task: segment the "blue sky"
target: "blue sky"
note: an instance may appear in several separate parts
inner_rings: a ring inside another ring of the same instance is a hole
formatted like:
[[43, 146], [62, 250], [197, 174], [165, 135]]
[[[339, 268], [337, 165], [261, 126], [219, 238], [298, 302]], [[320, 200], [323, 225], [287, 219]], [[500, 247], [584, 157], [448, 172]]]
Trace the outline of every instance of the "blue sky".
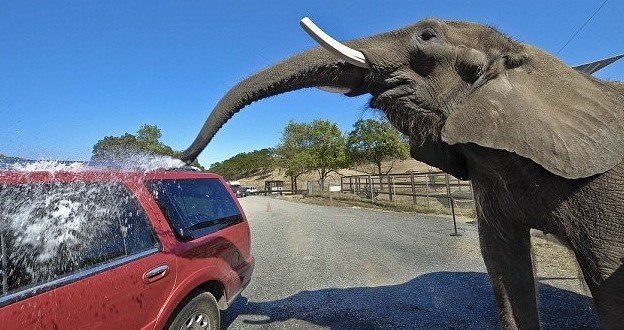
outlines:
[[[339, 40], [349, 40], [406, 26], [426, 17], [471, 21], [492, 25], [516, 39], [539, 47], [554, 54], [572, 66], [624, 52], [624, 1], [610, 0], [563, 50], [558, 51], [604, 1], [415, 1], [353, 1], [159, 1], [155, 0], [135, 1], [76, 1], [0, 0], [0, 154], [36, 159], [85, 160], [90, 158], [93, 145], [104, 136], [134, 133], [143, 124], [157, 125], [163, 133], [162, 141], [176, 149], [185, 149], [193, 139], [212, 108], [230, 87], [246, 76], [293, 54], [315, 46], [314, 42], [300, 29], [298, 21], [308, 15], [323, 29]], [[377, 118], [376, 112], [367, 109], [368, 96], [349, 98], [309, 88], [264, 100], [246, 108], [226, 124], [200, 156], [199, 161], [206, 166], [244, 152], [276, 145], [287, 121], [308, 122], [319, 117], [333, 121], [346, 133], [359, 118]], [[597, 77], [614, 80], [624, 80], [624, 59], [599, 72]]]

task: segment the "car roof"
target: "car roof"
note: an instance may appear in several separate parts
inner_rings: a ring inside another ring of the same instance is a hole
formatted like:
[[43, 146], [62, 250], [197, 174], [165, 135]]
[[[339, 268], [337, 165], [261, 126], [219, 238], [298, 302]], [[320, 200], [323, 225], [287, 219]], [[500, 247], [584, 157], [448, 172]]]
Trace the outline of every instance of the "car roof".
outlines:
[[52, 182], [73, 181], [140, 181], [158, 179], [175, 179], [206, 178], [213, 178], [223, 180], [220, 176], [214, 173], [202, 172], [190, 167], [184, 167], [165, 169], [154, 169], [146, 170], [119, 168], [112, 166], [98, 166], [87, 165], [83, 166], [40, 168], [18, 167], [0, 168], [0, 183]]

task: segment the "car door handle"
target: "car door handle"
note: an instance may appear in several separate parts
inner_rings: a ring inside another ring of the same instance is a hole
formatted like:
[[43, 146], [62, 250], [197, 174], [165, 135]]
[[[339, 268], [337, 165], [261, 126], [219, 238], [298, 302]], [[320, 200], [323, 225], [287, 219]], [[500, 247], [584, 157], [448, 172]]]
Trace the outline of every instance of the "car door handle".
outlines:
[[143, 278], [143, 282], [147, 284], [152, 283], [161, 279], [168, 275], [170, 269], [168, 265], [160, 265], [144, 273]]

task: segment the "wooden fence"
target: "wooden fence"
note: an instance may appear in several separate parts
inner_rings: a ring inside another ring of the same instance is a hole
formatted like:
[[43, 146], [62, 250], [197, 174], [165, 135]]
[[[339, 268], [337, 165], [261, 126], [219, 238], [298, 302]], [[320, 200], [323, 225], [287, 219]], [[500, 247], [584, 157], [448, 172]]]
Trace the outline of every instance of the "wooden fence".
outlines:
[[435, 172], [414, 172], [397, 174], [344, 176], [340, 181], [340, 191], [354, 194], [370, 200], [381, 199], [402, 202], [410, 202], [415, 205], [435, 206], [469, 208], [474, 209], [474, 203], [470, 181], [461, 181], [443, 172]]
[[413, 172], [396, 174], [376, 175], [366, 175], [344, 176], [340, 178], [340, 185], [336, 186], [329, 179], [327, 183], [328, 187], [321, 187], [315, 182], [306, 182], [302, 185], [306, 188], [301, 190], [260, 191], [261, 194], [310, 194], [317, 193], [322, 194], [328, 191], [340, 191], [340, 193], [350, 193], [372, 201], [387, 200], [399, 203], [411, 203], [415, 205], [423, 205], [429, 208], [443, 207], [451, 210], [455, 228], [451, 236], [462, 236], [457, 231], [456, 214], [465, 215], [474, 214], [475, 206], [471, 182], [459, 180], [441, 171], [430, 171], [428, 172]]

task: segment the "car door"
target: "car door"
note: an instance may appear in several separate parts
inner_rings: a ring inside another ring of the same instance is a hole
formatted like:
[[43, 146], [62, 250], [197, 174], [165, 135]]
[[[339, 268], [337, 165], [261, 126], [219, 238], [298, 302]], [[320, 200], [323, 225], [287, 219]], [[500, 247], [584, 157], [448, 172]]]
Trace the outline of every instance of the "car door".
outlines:
[[[37, 256], [8, 259], [3, 267], [7, 271], [7, 289], [0, 299], [0, 318], [3, 328], [11, 329], [16, 328], [93, 329], [100, 328], [135, 329], [152, 326], [175, 283], [175, 264], [173, 254], [161, 252], [162, 247], [145, 212], [124, 185], [116, 184], [98, 190], [83, 186], [69, 187], [68, 189], [86, 189], [92, 192], [81, 197], [77, 194], [68, 194], [58, 199], [68, 205], [83, 205], [78, 210], [89, 212], [91, 221], [96, 223], [83, 228], [70, 221], [64, 222], [72, 228], [53, 228], [68, 231], [80, 229], [91, 231], [82, 236], [92, 239], [85, 244], [76, 245], [71, 254], [58, 252], [55, 258], [49, 259], [36, 276], [32, 275]], [[20, 240], [6, 241], [3, 249], [18, 251]], [[45, 190], [59, 189], [53, 186], [41, 188]], [[49, 207], [54, 212], [59, 213], [59, 208]], [[65, 211], [75, 217], [81, 215]], [[7, 256], [17, 255], [8, 251]], [[69, 256], [74, 260], [66, 260]]]

